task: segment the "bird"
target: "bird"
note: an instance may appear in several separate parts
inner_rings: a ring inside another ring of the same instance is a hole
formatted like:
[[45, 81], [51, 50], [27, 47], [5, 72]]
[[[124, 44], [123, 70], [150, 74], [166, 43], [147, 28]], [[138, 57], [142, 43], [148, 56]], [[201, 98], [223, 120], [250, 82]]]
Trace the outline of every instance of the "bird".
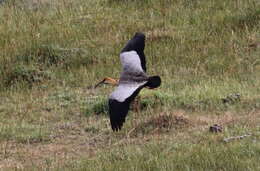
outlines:
[[124, 123], [130, 107], [131, 102], [132, 102], [141, 90], [145, 87], [151, 89], [158, 88], [161, 84], [161, 79], [159, 75], [153, 76], [148, 76], [146, 73], [146, 58], [144, 53], [145, 43], [145, 36], [142, 32], [137, 32], [127, 43], [120, 53], [120, 59], [122, 67], [122, 72], [121, 72], [119, 80], [111, 80], [110, 78], [102, 80], [104, 82], [111, 82], [117, 86], [114, 91], [110, 94], [108, 99], [109, 113], [111, 127], [113, 131], [120, 131]]

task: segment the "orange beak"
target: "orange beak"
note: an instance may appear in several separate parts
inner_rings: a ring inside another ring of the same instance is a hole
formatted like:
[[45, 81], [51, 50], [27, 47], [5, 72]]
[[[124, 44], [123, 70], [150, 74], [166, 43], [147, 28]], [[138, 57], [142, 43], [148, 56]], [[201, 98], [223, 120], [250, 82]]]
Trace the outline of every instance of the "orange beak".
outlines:
[[94, 88], [97, 88], [99, 85], [104, 84], [118, 85], [118, 80], [116, 79], [114, 79], [110, 77], [105, 77], [103, 80], [96, 84]]

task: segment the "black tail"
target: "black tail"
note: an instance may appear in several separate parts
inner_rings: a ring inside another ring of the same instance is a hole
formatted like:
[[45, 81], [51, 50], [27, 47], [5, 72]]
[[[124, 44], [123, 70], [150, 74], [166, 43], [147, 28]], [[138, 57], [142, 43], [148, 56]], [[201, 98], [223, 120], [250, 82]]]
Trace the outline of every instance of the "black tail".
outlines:
[[149, 76], [148, 83], [145, 85], [148, 86], [150, 88], [156, 88], [160, 86], [161, 84], [161, 78], [158, 76], [151, 76], [150, 78]]

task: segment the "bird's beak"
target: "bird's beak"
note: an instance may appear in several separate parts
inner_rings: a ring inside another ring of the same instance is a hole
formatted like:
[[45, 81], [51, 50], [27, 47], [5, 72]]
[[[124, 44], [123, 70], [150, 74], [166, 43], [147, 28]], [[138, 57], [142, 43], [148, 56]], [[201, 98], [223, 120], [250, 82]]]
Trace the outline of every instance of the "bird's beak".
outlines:
[[108, 77], [104, 78], [103, 80], [96, 84], [94, 88], [97, 88], [99, 85], [104, 84], [118, 85], [118, 80]]
[[98, 88], [97, 87], [105, 82], [105, 79], [103, 79], [103, 80], [97, 83], [94, 87], [94, 88]]

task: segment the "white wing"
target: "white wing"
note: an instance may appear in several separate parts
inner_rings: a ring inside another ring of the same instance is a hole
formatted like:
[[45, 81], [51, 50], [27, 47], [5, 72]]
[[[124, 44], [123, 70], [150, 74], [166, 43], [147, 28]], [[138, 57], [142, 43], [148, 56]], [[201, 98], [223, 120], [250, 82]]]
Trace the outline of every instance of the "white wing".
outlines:
[[117, 131], [121, 129], [122, 126], [125, 121], [125, 118], [128, 112], [130, 104], [148, 81], [148, 77], [145, 72], [146, 68], [145, 63], [145, 56], [143, 51], [145, 46], [145, 38], [144, 34], [140, 33], [136, 33], [134, 37], [128, 42], [121, 52], [120, 56], [120, 60], [122, 65], [123, 70], [120, 76], [119, 84], [117, 88], [112, 92], [109, 98], [109, 112], [111, 124], [113, 131]]
[[147, 83], [147, 77], [141, 66], [141, 62], [139, 57], [136, 51], [127, 51], [129, 52], [124, 52], [120, 54], [120, 58], [122, 66], [123, 66], [123, 71], [121, 74], [120, 80], [119, 81], [119, 85], [111, 95], [110, 95], [109, 99], [114, 99], [120, 102], [123, 102], [129, 97], [140, 87]]
[[120, 84], [111, 94], [109, 98], [110, 99], [114, 99], [120, 102], [123, 102], [129, 97], [139, 88], [145, 84], [146, 84], [147, 81], [144, 81], [144, 82], [128, 84]]
[[123, 72], [132, 72], [137, 73], [144, 72], [141, 66], [141, 63], [140, 58], [137, 53], [136, 51], [127, 51], [129, 52], [124, 52], [120, 54], [120, 60], [123, 67]]

